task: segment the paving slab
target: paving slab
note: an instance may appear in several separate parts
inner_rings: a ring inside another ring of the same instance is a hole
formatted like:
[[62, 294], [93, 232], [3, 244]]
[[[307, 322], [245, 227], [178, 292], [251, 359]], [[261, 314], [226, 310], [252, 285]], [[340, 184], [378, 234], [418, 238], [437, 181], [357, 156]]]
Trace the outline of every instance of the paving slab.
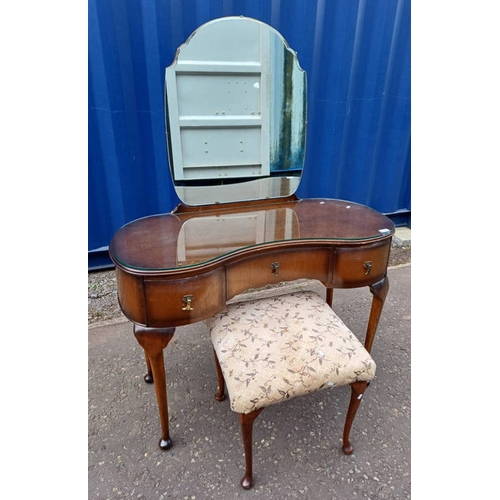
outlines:
[[407, 227], [397, 227], [392, 241], [392, 245], [396, 247], [407, 247], [411, 246], [411, 229]]

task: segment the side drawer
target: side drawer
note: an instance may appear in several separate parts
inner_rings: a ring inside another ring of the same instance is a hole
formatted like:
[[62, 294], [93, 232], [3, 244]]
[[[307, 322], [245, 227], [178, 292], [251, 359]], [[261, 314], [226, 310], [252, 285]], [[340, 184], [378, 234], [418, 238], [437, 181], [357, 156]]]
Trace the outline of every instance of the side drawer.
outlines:
[[224, 269], [221, 268], [203, 275], [184, 279], [170, 280], [150, 278], [144, 278], [144, 289], [146, 308], [147, 327], [159, 327], [176, 326], [193, 323], [204, 319], [225, 308], [225, 288]]
[[335, 257], [333, 283], [335, 287], [346, 288], [373, 284], [382, 279], [386, 273], [391, 239], [381, 244], [372, 245], [356, 248], [344, 248], [340, 247], [335, 250]]
[[142, 278], [139, 276], [129, 274], [117, 267], [115, 269], [117, 281], [118, 300], [123, 313], [128, 319], [139, 324], [146, 324], [146, 313], [144, 301], [143, 285]]
[[284, 250], [266, 253], [237, 261], [227, 265], [226, 272], [227, 300], [249, 288], [257, 288], [269, 284], [275, 284], [285, 281], [290, 281], [302, 278], [315, 279], [326, 282], [328, 278], [330, 248], [315, 248], [286, 249]]

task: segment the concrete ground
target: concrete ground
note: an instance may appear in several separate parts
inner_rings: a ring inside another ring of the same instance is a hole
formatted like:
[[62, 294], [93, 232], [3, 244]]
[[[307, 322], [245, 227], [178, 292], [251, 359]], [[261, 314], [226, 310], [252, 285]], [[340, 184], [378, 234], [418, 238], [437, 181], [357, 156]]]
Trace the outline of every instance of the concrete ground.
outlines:
[[[336, 500], [361, 499], [410, 499], [410, 291], [411, 265], [404, 265], [389, 269], [390, 288], [372, 351], [377, 367], [376, 377], [366, 392], [350, 434], [355, 453], [348, 457], [341, 450], [342, 430], [350, 392], [349, 386], [326, 390], [265, 409], [254, 424], [254, 489], [243, 491], [238, 484], [244, 472], [244, 458], [237, 415], [230, 410], [228, 400], [218, 404], [213, 398], [217, 383], [211, 345], [206, 328], [203, 323], [179, 328], [165, 352], [171, 433], [174, 446], [163, 452], [158, 446], [160, 431], [154, 387], [143, 382], [145, 362], [142, 350], [133, 336], [131, 323], [120, 320], [89, 326], [89, 415], [88, 496], [89, 500], [108, 499], [204, 499], [233, 500], [237, 498]], [[363, 340], [371, 301], [369, 289], [335, 290], [334, 308], [348, 326]], [[317, 282], [307, 282], [303, 285], [324, 293], [324, 288]]]

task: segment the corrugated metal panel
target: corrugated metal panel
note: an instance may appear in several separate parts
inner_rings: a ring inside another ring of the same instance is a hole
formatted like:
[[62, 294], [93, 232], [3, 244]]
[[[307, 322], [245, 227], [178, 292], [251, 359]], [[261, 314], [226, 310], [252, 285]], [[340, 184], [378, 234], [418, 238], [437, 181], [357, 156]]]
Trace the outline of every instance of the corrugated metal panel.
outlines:
[[401, 214], [396, 223], [408, 223], [410, 206], [410, 2], [406, 0], [298, 0], [292, 1], [246, 0], [138, 1], [89, 0], [89, 238], [89, 267], [97, 266], [114, 232], [123, 224], [138, 217], [172, 210], [178, 202], [169, 175], [164, 130], [163, 101], [164, 69], [172, 62], [176, 49], [200, 25], [216, 17], [240, 15], [256, 18], [276, 28], [298, 54], [301, 65], [308, 73], [308, 131], [305, 169], [298, 195], [302, 197], [326, 197], [347, 199], [365, 204], [387, 214]]

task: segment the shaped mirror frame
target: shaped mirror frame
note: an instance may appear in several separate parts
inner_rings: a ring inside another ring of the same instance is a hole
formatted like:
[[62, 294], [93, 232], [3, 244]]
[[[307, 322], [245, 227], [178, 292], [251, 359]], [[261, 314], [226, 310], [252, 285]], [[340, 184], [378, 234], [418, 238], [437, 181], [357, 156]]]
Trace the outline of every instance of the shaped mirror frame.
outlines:
[[171, 66], [165, 71], [165, 109], [166, 131], [170, 170], [177, 195], [185, 205], [202, 205], [284, 197], [294, 194], [299, 185], [304, 163], [307, 119], [306, 90], [306, 74], [299, 64], [297, 56], [284, 39], [275, 29], [262, 22], [247, 17], [225, 17], [208, 22], [196, 30], [178, 50]]

